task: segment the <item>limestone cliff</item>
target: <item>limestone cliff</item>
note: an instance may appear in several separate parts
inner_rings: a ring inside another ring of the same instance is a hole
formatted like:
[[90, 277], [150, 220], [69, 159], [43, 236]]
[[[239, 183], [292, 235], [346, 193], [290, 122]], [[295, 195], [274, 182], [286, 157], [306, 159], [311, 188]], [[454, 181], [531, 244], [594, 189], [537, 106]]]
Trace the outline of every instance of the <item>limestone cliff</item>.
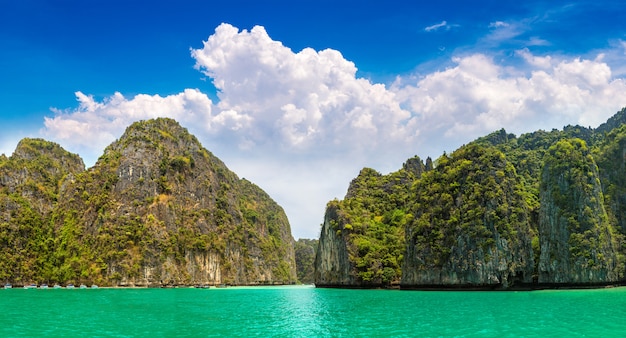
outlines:
[[[598, 151], [593, 155], [599, 168], [600, 179], [606, 203], [606, 210], [611, 224], [615, 224], [617, 229], [623, 234], [626, 234], [626, 174], [626, 135], [626, 123], [607, 133], [605, 138], [599, 143]], [[626, 118], [626, 109], [621, 111], [621, 116]]]
[[479, 288], [510, 288], [520, 283], [525, 284], [532, 282], [533, 268], [532, 240], [527, 207], [513, 167], [502, 153], [490, 147], [468, 145], [456, 151], [449, 157], [444, 155], [435, 169], [425, 174], [415, 186], [414, 220], [406, 228], [406, 253], [404, 257], [402, 284], [404, 288], [450, 287]]
[[39, 139], [22, 139], [10, 157], [0, 156], [0, 249], [0, 281], [10, 281], [18, 284], [32, 281], [38, 278], [49, 278], [51, 274], [50, 264], [54, 246], [53, 228], [48, 220], [59, 195], [59, 181], [66, 176], [84, 171], [84, 163], [77, 155], [67, 152], [57, 144]]
[[615, 282], [620, 278], [617, 269], [617, 246], [614, 240], [615, 231], [609, 221], [603, 204], [604, 198], [600, 182], [598, 168], [585, 142], [579, 139], [566, 139], [558, 142], [550, 148], [544, 160], [544, 167], [541, 179], [539, 230], [539, 240], [541, 247], [541, 254], [539, 264], [539, 283], [584, 284], [593, 284]]
[[626, 107], [596, 129], [567, 125], [563, 130], [537, 131], [516, 137], [503, 129], [480, 138], [434, 161], [427, 160], [425, 165], [415, 159], [408, 161], [400, 171], [386, 176], [365, 167], [352, 182], [344, 200], [329, 203], [318, 246], [315, 276], [318, 286], [389, 287], [399, 283], [402, 288], [500, 289], [618, 285], [626, 282], [626, 117]]
[[318, 286], [344, 287], [359, 286], [352, 273], [352, 265], [349, 259], [346, 242], [341, 236], [341, 230], [339, 230], [337, 221], [339, 218], [338, 211], [338, 207], [336, 203], [330, 201], [326, 211], [319, 240], [318, 247], [314, 263], [315, 267], [314, 278], [314, 283]]
[[[21, 195], [38, 195], [48, 183], [56, 189], [55, 194], [38, 210], [27, 215], [48, 227], [46, 232], [35, 241], [46, 248], [48, 255], [43, 258], [41, 273], [22, 274], [23, 265], [2, 271], [5, 281], [94, 283], [105, 285], [248, 284], [283, 284], [296, 282], [294, 244], [286, 214], [266, 193], [249, 181], [240, 179], [217, 158], [201, 146], [196, 138], [170, 118], [133, 123], [121, 138], [109, 146], [93, 167], [86, 171], [79, 160], [79, 170], [58, 170], [48, 164], [58, 175], [53, 177], [46, 172], [32, 179], [32, 184], [15, 185], [14, 175], [22, 181], [31, 174], [14, 166], [0, 173], [4, 191], [21, 191]], [[2, 224], [15, 237], [23, 238], [23, 234], [12, 230], [24, 222], [6, 218]], [[19, 146], [13, 158], [0, 158], [2, 168], [15, 157], [23, 157]], [[76, 158], [65, 156], [60, 163], [67, 163]], [[13, 262], [16, 257], [9, 257], [0, 263]]]
[[318, 244], [318, 239], [308, 239], [300, 238], [295, 243], [296, 270], [297, 272], [298, 281], [303, 284], [312, 284], [314, 281], [314, 266], [315, 254]]
[[426, 166], [417, 156], [408, 160], [399, 171], [386, 175], [382, 175], [374, 170], [365, 167], [351, 183], [343, 201], [332, 201], [328, 204], [321, 231], [315, 262], [315, 284], [319, 286], [346, 287], [387, 287], [400, 284], [402, 257], [404, 253], [404, 227], [413, 217], [407, 210], [410, 186], [426, 170]]

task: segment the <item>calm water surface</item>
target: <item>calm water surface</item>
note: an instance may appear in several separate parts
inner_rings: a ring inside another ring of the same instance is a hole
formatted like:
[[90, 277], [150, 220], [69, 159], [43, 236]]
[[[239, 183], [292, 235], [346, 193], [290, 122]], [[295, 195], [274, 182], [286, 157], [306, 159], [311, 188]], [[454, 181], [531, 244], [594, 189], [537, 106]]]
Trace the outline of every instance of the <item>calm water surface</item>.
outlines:
[[210, 337], [215, 336], [238, 337], [520, 337], [626, 337], [626, 288], [587, 290], [516, 292], [424, 292], [414, 291], [317, 289], [310, 287], [260, 287], [255, 288], [197, 289], [148, 289], [26, 290], [20, 289], [0, 290], [0, 337]]

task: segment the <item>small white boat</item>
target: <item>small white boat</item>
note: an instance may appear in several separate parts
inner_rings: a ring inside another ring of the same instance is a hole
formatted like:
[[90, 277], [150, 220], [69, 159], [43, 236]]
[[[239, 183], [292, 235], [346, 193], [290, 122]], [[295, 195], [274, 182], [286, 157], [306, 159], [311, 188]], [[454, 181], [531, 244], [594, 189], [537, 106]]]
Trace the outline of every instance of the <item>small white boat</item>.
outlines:
[[62, 287], [58, 284], [54, 284], [53, 289], [61, 289]]
[[48, 285], [44, 283], [45, 284], [40, 285], [40, 287], [38, 288], [43, 289], [48, 289], [49, 287]]
[[82, 284], [78, 287], [81, 289], [87, 289], [87, 286], [84, 284]]
[[98, 285], [93, 284], [92, 286], [91, 284], [91, 289], [98, 289]]
[[27, 289], [37, 289], [37, 285], [35, 284], [32, 284], [28, 285], [24, 285], [24, 287], [22, 288]]
[[4, 285], [4, 289], [12, 289], [12, 284], [8, 283]]
[[71, 284], [71, 283], [67, 285], [66, 288], [69, 289], [74, 289], [75, 288], [74, 284]]

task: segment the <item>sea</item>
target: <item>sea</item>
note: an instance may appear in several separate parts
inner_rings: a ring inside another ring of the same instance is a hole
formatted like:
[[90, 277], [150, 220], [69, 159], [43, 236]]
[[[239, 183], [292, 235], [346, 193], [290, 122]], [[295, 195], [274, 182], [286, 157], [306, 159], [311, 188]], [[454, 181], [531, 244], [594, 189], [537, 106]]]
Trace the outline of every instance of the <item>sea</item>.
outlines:
[[588, 290], [554, 290], [507, 292], [319, 289], [311, 286], [278, 286], [274, 287], [254, 287], [149, 289], [137, 288], [63, 289], [0, 289], [0, 337], [626, 337], [626, 291], [625, 287]]

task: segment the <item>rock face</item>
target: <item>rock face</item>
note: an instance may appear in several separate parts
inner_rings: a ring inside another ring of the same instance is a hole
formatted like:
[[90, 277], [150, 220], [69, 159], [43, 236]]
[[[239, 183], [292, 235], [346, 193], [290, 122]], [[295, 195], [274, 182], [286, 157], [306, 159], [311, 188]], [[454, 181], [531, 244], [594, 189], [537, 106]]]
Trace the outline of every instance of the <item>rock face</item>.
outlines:
[[4, 195], [20, 196], [28, 200], [39, 213], [44, 214], [51, 212], [58, 191], [58, 182], [68, 174], [78, 173], [84, 171], [84, 164], [78, 155], [72, 154], [64, 150], [57, 144], [40, 139], [25, 138], [19, 142], [11, 158], [0, 158], [0, 188]]
[[45, 277], [38, 275], [31, 281], [96, 283], [104, 285], [249, 284], [287, 284], [296, 282], [294, 242], [285, 213], [265, 192], [247, 180], [240, 179], [174, 120], [157, 119], [132, 124], [120, 139], [109, 146], [93, 167], [86, 171], [68, 171], [64, 180], [58, 180], [58, 202], [50, 204], [50, 217], [43, 216], [43, 221], [50, 224], [54, 240], [49, 261], [51, 266]]
[[314, 263], [315, 267], [314, 278], [315, 285], [322, 286], [344, 287], [359, 286], [352, 274], [352, 265], [349, 258], [346, 241], [341, 236], [341, 232], [337, 233], [338, 207], [331, 202], [327, 207], [321, 232], [317, 252]]
[[540, 195], [539, 240], [541, 244], [541, 253], [539, 265], [539, 283], [586, 284], [613, 282], [620, 278], [617, 269], [617, 248], [613, 239], [614, 233], [603, 204], [604, 198], [600, 182], [598, 168], [585, 142], [579, 139], [566, 139], [558, 142], [550, 148], [546, 157], [542, 175]]
[[312, 284], [314, 281], [314, 262], [316, 249], [318, 245], [318, 239], [305, 239], [301, 238], [296, 241], [295, 246], [296, 266], [298, 281], [303, 284]]
[[586, 287], [626, 284], [626, 174], [626, 108], [596, 129], [568, 125], [563, 130], [539, 131], [516, 137], [502, 129], [463, 146], [449, 155], [445, 154], [435, 161], [427, 160], [425, 166], [417, 157], [406, 162], [400, 171], [385, 176], [365, 167], [352, 182], [344, 200], [329, 202], [321, 232], [315, 265], [315, 284], [322, 287], [393, 287], [425, 289], [503, 289], [559, 287]]
[[362, 169], [358, 177], [353, 180], [343, 201], [332, 201], [328, 203], [319, 241], [315, 262], [315, 285], [327, 287], [387, 287], [400, 283], [402, 258], [404, 251], [404, 227], [413, 217], [406, 209], [410, 186], [427, 168], [419, 158], [415, 157], [407, 161], [399, 171], [384, 176], [370, 168]]
[[415, 219], [406, 227], [406, 253], [403, 267], [402, 286], [406, 288], [421, 287], [508, 288], [515, 284], [532, 282], [533, 259], [528, 210], [513, 167], [502, 153], [493, 148], [470, 145], [455, 151], [450, 158], [444, 155], [435, 169], [424, 174], [416, 186], [414, 211]]
[[54, 247], [54, 230], [49, 221], [54, 206], [57, 200], [59, 191], [59, 182], [66, 176], [84, 171], [83, 161], [76, 155], [66, 151], [57, 144], [39, 139], [22, 139], [11, 157], [0, 156], [0, 248], [0, 281], [10, 281], [18, 284], [33, 281], [37, 278], [47, 278], [51, 277], [50, 260]]

